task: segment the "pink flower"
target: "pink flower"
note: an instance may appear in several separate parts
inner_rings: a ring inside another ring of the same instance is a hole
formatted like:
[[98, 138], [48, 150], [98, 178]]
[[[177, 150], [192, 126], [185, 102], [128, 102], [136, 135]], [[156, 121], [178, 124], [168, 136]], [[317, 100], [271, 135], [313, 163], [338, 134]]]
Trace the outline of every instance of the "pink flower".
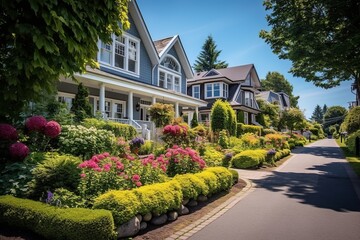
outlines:
[[105, 172], [109, 172], [111, 168], [111, 164], [105, 164], [103, 168]]
[[102, 154], [98, 154], [97, 157], [99, 160], [102, 160], [106, 157]]
[[27, 119], [25, 123], [26, 128], [30, 131], [42, 131], [45, 126], [47, 123], [46, 119], [42, 116], [32, 116]]
[[81, 168], [86, 168], [87, 166], [87, 162], [83, 162], [79, 164], [78, 167]]
[[123, 177], [125, 180], [129, 179], [129, 176], [128, 175], [124, 175]]
[[61, 126], [55, 121], [48, 121], [44, 127], [44, 134], [49, 137], [51, 138], [55, 138], [56, 137], [60, 134], [61, 130]]
[[12, 144], [9, 149], [10, 155], [13, 158], [18, 160], [22, 160], [29, 155], [30, 151], [28, 147], [24, 144], [20, 142], [15, 142], [17, 143]]
[[106, 157], [109, 157], [111, 155], [107, 152], [105, 152], [102, 154]]
[[126, 154], [126, 158], [131, 161], [135, 159], [135, 158], [128, 154]]
[[136, 174], [132, 176], [132, 181], [135, 182], [139, 181], [140, 180], [140, 176]]
[[143, 184], [139, 181], [138, 181], [135, 183], [137, 187], [143, 186], [141, 185]]
[[80, 176], [81, 178], [85, 178], [87, 176], [85, 175], [87, 174], [84, 173], [80, 174]]
[[12, 125], [8, 124], [0, 124], [0, 140], [7, 140], [16, 141], [18, 138], [18, 134], [16, 130]]

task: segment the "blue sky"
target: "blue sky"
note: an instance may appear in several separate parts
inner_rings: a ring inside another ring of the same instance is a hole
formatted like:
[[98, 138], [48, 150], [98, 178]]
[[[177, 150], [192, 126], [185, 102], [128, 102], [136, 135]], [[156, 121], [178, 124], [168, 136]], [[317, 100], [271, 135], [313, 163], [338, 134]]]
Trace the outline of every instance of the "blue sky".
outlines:
[[267, 45], [263, 39], [259, 38], [259, 33], [261, 29], [269, 30], [265, 17], [266, 12], [262, 4], [263, 0], [224, 0], [220, 1], [212, 0], [201, 1], [195, 0], [137, 0], [141, 12], [153, 40], [156, 40], [170, 36], [179, 35], [190, 63], [192, 66], [199, 54], [207, 36], [211, 34], [217, 45], [217, 49], [222, 51], [218, 60], [225, 60], [231, 66], [235, 66], [253, 63], [258, 73], [260, 79], [264, 79], [266, 75], [269, 71], [276, 71], [284, 75], [287, 80], [294, 86], [294, 95], [300, 96], [299, 103], [300, 110], [304, 110], [306, 118], [310, 118], [314, 109], [317, 104], [331, 106], [339, 105], [348, 108], [348, 101], [353, 101], [356, 97], [350, 92], [351, 81], [345, 82], [339, 86], [328, 90], [316, 87], [311, 83], [306, 82], [304, 79], [294, 77], [288, 72], [291, 67], [291, 62], [287, 60], [280, 60], [277, 55], [273, 54], [269, 45]]

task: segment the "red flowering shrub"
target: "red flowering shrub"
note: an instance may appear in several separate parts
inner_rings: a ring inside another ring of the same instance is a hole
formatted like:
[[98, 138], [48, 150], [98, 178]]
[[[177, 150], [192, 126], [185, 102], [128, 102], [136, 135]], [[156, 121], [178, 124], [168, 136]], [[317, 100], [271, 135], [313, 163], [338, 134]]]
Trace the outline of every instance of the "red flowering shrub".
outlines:
[[185, 147], [189, 146], [189, 145], [191, 141], [189, 134], [188, 127], [187, 125], [168, 125], [163, 128], [163, 134], [162, 138], [163, 140], [167, 145], [167, 147], [172, 147], [173, 145], [177, 145]]
[[61, 130], [61, 126], [55, 121], [51, 121], [47, 122], [44, 128], [44, 134], [49, 137], [51, 138], [55, 138], [56, 137], [60, 134]]
[[30, 131], [36, 131], [41, 132], [47, 123], [47, 120], [42, 116], [32, 116], [27, 119], [25, 123], [26, 128]]
[[168, 161], [168, 165], [167, 172], [168, 176], [175, 176], [176, 174], [195, 173], [200, 171], [206, 167], [206, 163], [205, 162], [199, 155], [196, 151], [190, 148], [182, 148], [176, 145], [175, 145], [171, 148], [167, 149], [166, 154], [165, 152], [165, 157]]
[[16, 141], [18, 138], [18, 134], [16, 130], [12, 125], [8, 124], [0, 124], [0, 140], [12, 141]]
[[14, 159], [18, 160], [22, 160], [29, 155], [30, 151], [28, 147], [24, 144], [20, 142], [15, 142], [17, 143], [12, 144], [9, 149], [10, 156]]

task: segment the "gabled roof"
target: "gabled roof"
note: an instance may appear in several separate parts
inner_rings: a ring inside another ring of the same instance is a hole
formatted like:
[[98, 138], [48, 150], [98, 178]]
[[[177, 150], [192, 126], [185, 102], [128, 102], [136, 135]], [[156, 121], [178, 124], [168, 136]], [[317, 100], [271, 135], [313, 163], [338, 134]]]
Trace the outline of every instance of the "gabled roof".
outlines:
[[245, 81], [247, 76], [254, 67], [254, 64], [247, 64], [249, 65], [245, 65], [218, 69], [215, 70], [219, 73], [218, 75], [208, 74], [210, 72], [214, 70], [214, 69], [207, 71], [203, 72], [195, 73], [193, 79], [189, 79], [188, 82], [194, 82], [207, 79], [219, 78], [222, 77], [226, 78], [231, 81], [235, 82], [236, 81]]
[[154, 45], [157, 51], [159, 58], [159, 64], [163, 60], [171, 48], [174, 47], [175, 50], [179, 58], [179, 60], [184, 71], [187, 79], [194, 77], [193, 76], [193, 72], [190, 64], [182, 44], [179, 36], [175, 34], [175, 36], [162, 39], [154, 41]]
[[131, 0], [133, 1], [129, 1], [129, 13], [131, 16], [140, 35], [142, 43], [143, 43], [147, 51], [151, 61], [153, 65], [157, 64], [158, 62], [158, 56], [154, 45], [144, 20], [138, 6], [136, 2], [136, 0]]

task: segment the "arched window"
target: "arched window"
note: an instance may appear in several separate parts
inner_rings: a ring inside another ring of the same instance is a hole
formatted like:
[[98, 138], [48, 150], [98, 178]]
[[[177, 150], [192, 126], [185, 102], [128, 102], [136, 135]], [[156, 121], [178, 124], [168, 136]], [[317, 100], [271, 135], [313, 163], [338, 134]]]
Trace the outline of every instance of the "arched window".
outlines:
[[171, 56], [166, 56], [162, 62], [160, 63], [159, 72], [158, 86], [172, 90], [177, 92], [181, 92], [181, 74], [180, 65], [176, 59]]
[[178, 63], [173, 57], [168, 56], [167, 55], [161, 63], [161, 65], [169, 69], [173, 70], [177, 72], [180, 72], [180, 67]]

